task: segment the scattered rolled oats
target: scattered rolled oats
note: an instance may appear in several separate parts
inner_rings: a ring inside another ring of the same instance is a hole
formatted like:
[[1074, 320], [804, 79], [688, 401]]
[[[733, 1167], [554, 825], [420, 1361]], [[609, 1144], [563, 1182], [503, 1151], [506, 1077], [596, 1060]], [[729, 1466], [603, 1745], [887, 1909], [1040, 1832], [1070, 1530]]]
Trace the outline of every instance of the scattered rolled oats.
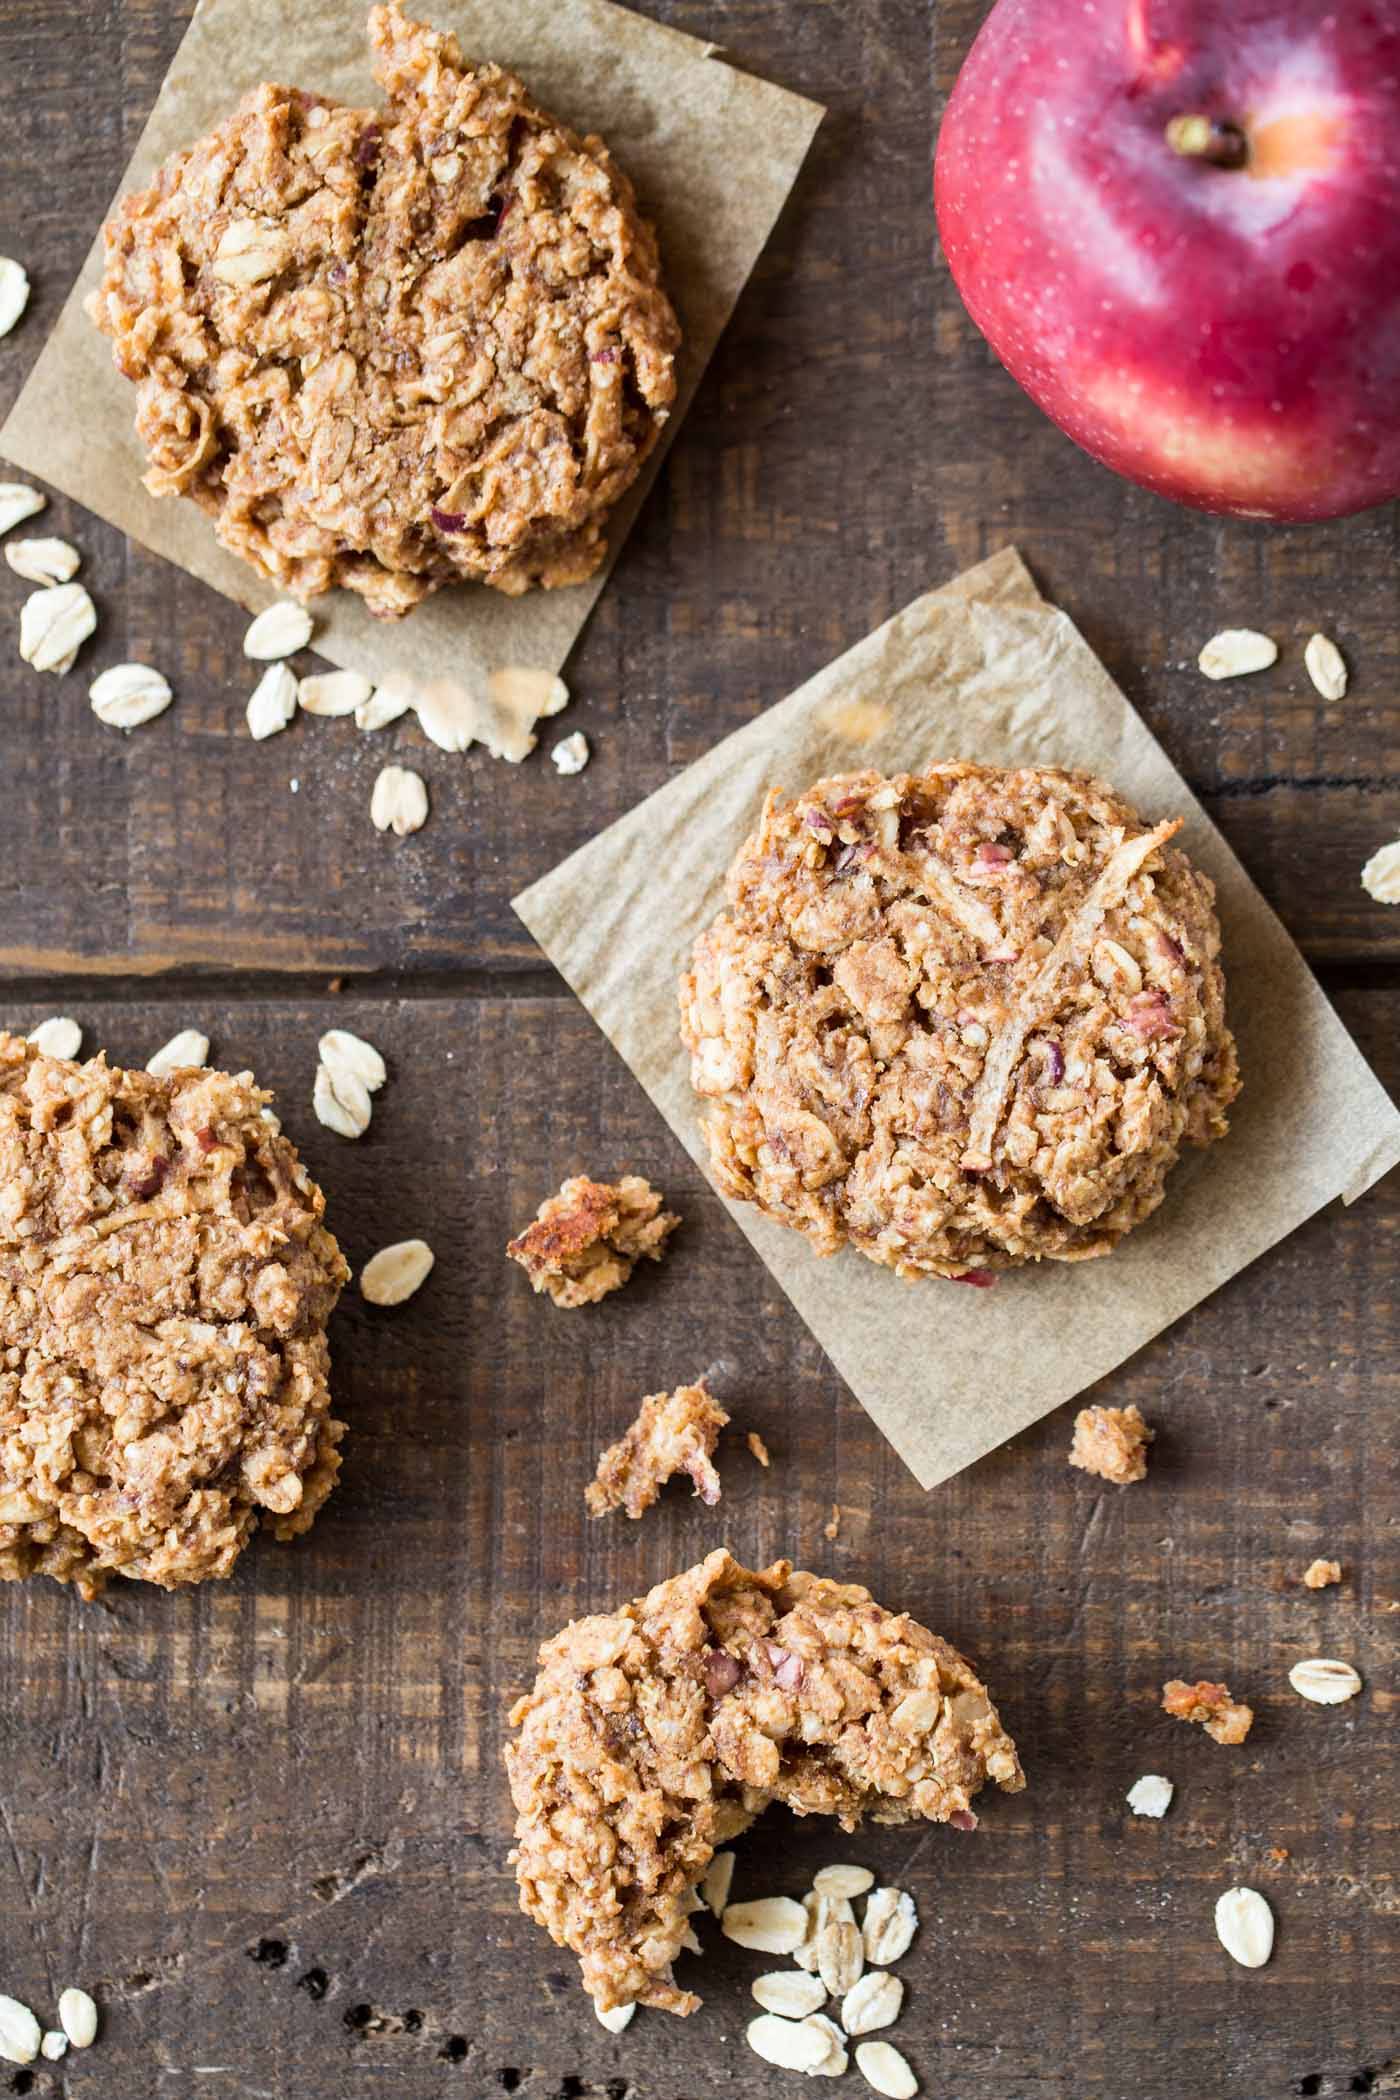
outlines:
[[559, 774], [567, 776], [580, 773], [588, 763], [591, 754], [588, 740], [582, 732], [576, 732], [556, 743], [551, 752], [551, 759]]
[[595, 2005], [595, 2011], [598, 2022], [609, 2032], [615, 2034], [622, 2033], [630, 2024], [637, 2008], [634, 2001], [604, 2011]]
[[787, 1897], [773, 1897], [728, 1905], [721, 1916], [721, 1926], [725, 1936], [742, 1946], [766, 1953], [785, 1954], [794, 1952], [808, 1937], [808, 1918], [803, 1905]]
[[868, 1900], [864, 1914], [863, 1929], [865, 1958], [872, 1967], [886, 1967], [903, 1956], [912, 1942], [919, 1921], [913, 1898], [906, 1892], [890, 1886], [874, 1889]]
[[777, 2067], [811, 2073], [830, 2056], [832, 2047], [829, 2035], [805, 2022], [795, 2022], [783, 2019], [771, 2013], [763, 2013], [749, 2023], [745, 2033], [748, 2046], [766, 2062]]
[[369, 1303], [389, 1307], [403, 1303], [421, 1287], [434, 1266], [435, 1256], [426, 1242], [420, 1239], [411, 1239], [382, 1248], [366, 1265], [359, 1278], [362, 1295]]
[[834, 1997], [841, 1997], [859, 1981], [864, 1965], [862, 1932], [855, 1923], [829, 1918], [820, 1923], [816, 1937], [817, 1972], [828, 1993]]
[[286, 728], [296, 712], [298, 697], [298, 685], [295, 677], [285, 663], [272, 663], [259, 680], [247, 702], [246, 721], [253, 740], [264, 740]]
[[1302, 1579], [1303, 1584], [1310, 1589], [1317, 1590], [1340, 1583], [1342, 1576], [1341, 1564], [1336, 1560], [1320, 1558], [1313, 1561], [1304, 1573]]
[[25, 484], [0, 482], [0, 535], [7, 533], [16, 525], [41, 511], [46, 506], [47, 498], [39, 491]]
[[1316, 631], [1306, 644], [1304, 660], [1308, 674], [1316, 690], [1325, 700], [1336, 701], [1345, 697], [1349, 680], [1346, 665], [1338, 646], [1326, 635]]
[[343, 1072], [348, 1072], [371, 1094], [377, 1092], [386, 1082], [387, 1069], [383, 1058], [374, 1046], [361, 1037], [345, 1029], [330, 1029], [318, 1041], [318, 1057], [334, 1080]]
[[269, 662], [282, 660], [308, 645], [313, 631], [312, 615], [302, 606], [288, 599], [270, 605], [252, 621], [244, 637], [243, 653], [253, 660]]
[[1300, 1661], [1289, 1671], [1289, 1681], [1295, 1692], [1312, 1703], [1327, 1705], [1343, 1703], [1360, 1692], [1363, 1680], [1352, 1666], [1334, 1659], [1312, 1658]]
[[856, 2065], [869, 2086], [886, 2100], [913, 2100], [919, 2090], [917, 2078], [904, 2056], [888, 2042], [860, 2042], [855, 2051]]
[[96, 2038], [99, 2010], [90, 1994], [80, 1988], [69, 1987], [61, 1993], [58, 2004], [60, 2024], [73, 2048], [88, 2048]]
[[428, 816], [429, 806], [426, 784], [416, 770], [388, 765], [377, 776], [372, 793], [370, 815], [375, 826], [379, 831], [392, 830], [397, 837], [409, 835], [422, 827]]
[[11, 2063], [27, 2064], [33, 2061], [39, 2051], [41, 2040], [41, 2029], [33, 2013], [26, 2005], [8, 1995], [0, 1994], [0, 2057]]
[[355, 724], [362, 732], [373, 732], [389, 725], [400, 718], [412, 705], [411, 694], [404, 687], [387, 683], [372, 691], [354, 710]]
[[65, 2055], [69, 2046], [68, 2036], [60, 2030], [50, 2030], [44, 2033], [41, 2044], [41, 2053], [44, 2058], [51, 2061], [58, 2061]]
[[56, 1016], [39, 1023], [29, 1034], [27, 1040], [45, 1056], [61, 1059], [72, 1059], [78, 1056], [82, 1040], [82, 1028], [73, 1018]]
[[6, 562], [16, 574], [29, 581], [40, 584], [58, 584], [71, 580], [79, 568], [81, 559], [77, 549], [61, 537], [29, 538], [7, 542], [4, 549]]
[[750, 1987], [752, 1995], [763, 2009], [786, 2018], [799, 2019], [820, 2009], [826, 2003], [827, 1993], [822, 1982], [816, 1977], [800, 1970], [767, 1971], [753, 1980]]
[[834, 1899], [823, 1899], [813, 1892], [802, 1898], [806, 1925], [803, 1940], [793, 1951], [793, 1959], [797, 1966], [810, 1973], [815, 1973], [817, 1968], [816, 1931], [824, 1902]]
[[149, 1059], [145, 1068], [148, 1074], [163, 1078], [180, 1069], [202, 1068], [207, 1065], [210, 1047], [210, 1038], [199, 1031], [191, 1028], [178, 1032]]
[[308, 675], [298, 682], [298, 699], [302, 710], [316, 716], [338, 718], [355, 713], [372, 699], [373, 688], [370, 680], [353, 670], [341, 670], [330, 673]]
[[1240, 628], [1221, 631], [1203, 646], [1198, 659], [1199, 668], [1206, 677], [1216, 681], [1260, 671], [1274, 664], [1278, 656], [1277, 646], [1271, 638], [1255, 630]]
[[1128, 1791], [1126, 1798], [1133, 1815], [1160, 1819], [1169, 1807], [1174, 1793], [1173, 1781], [1161, 1775], [1147, 1774], [1139, 1778]]
[[62, 673], [71, 667], [80, 648], [96, 628], [96, 607], [83, 585], [71, 583], [39, 589], [27, 598], [20, 612], [20, 655], [37, 671]]
[[1272, 1951], [1274, 1936], [1274, 1918], [1267, 1900], [1254, 1889], [1238, 1886], [1226, 1890], [1218, 1899], [1215, 1908], [1215, 1927], [1222, 1945], [1235, 1961], [1248, 1968], [1259, 1968], [1266, 1964]]
[[717, 1919], [721, 1919], [727, 1905], [734, 1872], [735, 1856], [731, 1850], [720, 1850], [713, 1855], [700, 1886], [700, 1893], [706, 1905]]
[[827, 2044], [827, 2055], [813, 2067], [810, 2076], [843, 2076], [850, 2065], [845, 2046], [846, 2037], [840, 2028], [825, 2013], [808, 2014], [801, 2024], [825, 2037]]
[[96, 678], [90, 688], [90, 701], [94, 714], [107, 726], [128, 731], [152, 721], [170, 706], [173, 696], [169, 683], [159, 671], [137, 664], [124, 664], [111, 667]]
[[874, 1885], [874, 1874], [862, 1866], [838, 1863], [823, 1868], [814, 1876], [813, 1889], [818, 1896], [853, 1898], [866, 1894]]
[[902, 2007], [904, 1988], [902, 1981], [886, 1971], [873, 1969], [866, 1972], [845, 1996], [840, 2011], [841, 2023], [847, 2035], [853, 2037], [876, 2031], [893, 2024]]
[[536, 720], [556, 715], [568, 705], [570, 693], [563, 680], [552, 672], [524, 666], [504, 666], [490, 672], [487, 684], [489, 708], [496, 719], [495, 737], [488, 731], [485, 738], [494, 755], [512, 759], [525, 756], [537, 741], [531, 732]]
[[0, 257], [0, 338], [4, 337], [17, 325], [27, 306], [30, 288], [27, 272], [19, 262], [9, 257]]
[[324, 1063], [318, 1064], [313, 1087], [313, 1109], [319, 1121], [326, 1127], [347, 1138], [359, 1138], [368, 1127], [373, 1112], [368, 1090], [357, 1076], [343, 1067], [334, 1074]]
[[1400, 839], [1377, 850], [1363, 867], [1361, 878], [1362, 885], [1375, 900], [1388, 904], [1400, 903]]

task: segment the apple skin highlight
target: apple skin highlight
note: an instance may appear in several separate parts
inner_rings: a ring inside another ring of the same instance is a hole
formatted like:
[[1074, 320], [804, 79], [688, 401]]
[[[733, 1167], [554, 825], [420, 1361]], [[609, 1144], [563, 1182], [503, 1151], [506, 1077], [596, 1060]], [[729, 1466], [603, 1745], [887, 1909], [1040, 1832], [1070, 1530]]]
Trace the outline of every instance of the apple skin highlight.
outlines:
[[[1284, 520], [1319, 520], [1363, 510], [1400, 494], [1400, 0], [999, 0], [975, 42], [944, 113], [935, 163], [936, 210], [944, 254], [970, 314], [1010, 373], [1060, 428], [1097, 459], [1141, 486], [1205, 511]], [[1191, 146], [1224, 138], [1220, 160]]]

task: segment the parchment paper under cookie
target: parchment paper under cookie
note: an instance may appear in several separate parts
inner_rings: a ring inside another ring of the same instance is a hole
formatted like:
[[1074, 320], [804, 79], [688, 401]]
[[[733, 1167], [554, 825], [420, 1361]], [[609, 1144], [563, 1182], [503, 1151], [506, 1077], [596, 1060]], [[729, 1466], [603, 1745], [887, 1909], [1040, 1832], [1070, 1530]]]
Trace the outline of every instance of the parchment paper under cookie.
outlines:
[[[448, 587], [398, 622], [375, 622], [353, 594], [340, 590], [314, 601], [317, 651], [378, 681], [393, 672], [482, 686], [489, 668], [518, 663], [558, 671], [575, 642], [792, 185], [823, 113], [819, 105], [734, 70], [705, 43], [602, 0], [410, 0], [409, 11], [457, 34], [466, 56], [493, 59], [519, 72], [541, 104], [580, 130], [601, 132], [637, 188], [642, 210], [658, 227], [665, 279], [685, 332], [677, 398], [657, 452], [615, 515], [607, 564], [585, 585], [510, 599], [481, 585]], [[101, 273], [98, 241], [0, 436], [0, 453], [251, 610], [279, 595], [246, 564], [217, 545], [211, 521], [189, 500], [150, 498], [140, 482], [146, 458], [132, 431], [136, 391], [112, 367], [110, 343], [88, 321], [81, 304]], [[121, 192], [146, 183], [168, 153], [192, 143], [231, 112], [244, 91], [266, 79], [311, 88], [360, 106], [378, 103], [365, 42], [366, 0], [201, 0], [121, 183]]]
[[1231, 1023], [1238, 1037], [1244, 1084], [1228, 1137], [1205, 1153], [1184, 1153], [1159, 1212], [1107, 1258], [1003, 1274], [991, 1291], [901, 1280], [848, 1248], [823, 1261], [795, 1234], [734, 1203], [729, 1209], [840, 1372], [923, 1486], [934, 1486], [1102, 1377], [1333, 1197], [1354, 1200], [1400, 1158], [1400, 1119], [1288, 935], [1157, 743], [1067, 617], [1040, 599], [1018, 555], [1008, 549], [907, 609], [693, 765], [515, 900], [519, 915], [617, 1048], [692, 1156], [707, 1167], [700, 1117], [677, 1027], [676, 981], [696, 936], [723, 902], [723, 876], [771, 784], [796, 792], [820, 776], [871, 766], [893, 772], [945, 757], [1001, 764], [1052, 763], [1091, 769], [1117, 786], [1149, 821], [1184, 815], [1183, 846], [1217, 883]]

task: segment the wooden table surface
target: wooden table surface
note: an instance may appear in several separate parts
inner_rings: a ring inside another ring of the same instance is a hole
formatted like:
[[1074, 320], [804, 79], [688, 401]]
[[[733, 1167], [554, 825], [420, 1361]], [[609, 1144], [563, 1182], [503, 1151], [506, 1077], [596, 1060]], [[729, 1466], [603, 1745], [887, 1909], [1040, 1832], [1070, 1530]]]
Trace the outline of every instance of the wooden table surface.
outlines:
[[[976, 1658], [1025, 1754], [1026, 1793], [989, 1803], [980, 1830], [840, 1834], [774, 1814], [744, 1844], [739, 1892], [801, 1892], [821, 1862], [849, 1855], [913, 1890], [923, 1917], [897, 2040], [935, 2100], [1242, 2100], [1400, 2090], [1400, 1912], [1392, 1752], [1400, 1598], [1395, 1501], [1399, 1179], [1314, 1221], [1133, 1360], [1097, 1397], [1139, 1404], [1160, 1429], [1148, 1483], [1122, 1493], [1067, 1470], [1068, 1409], [929, 1496], [906, 1475], [508, 907], [517, 888], [920, 591], [1011, 538], [1101, 652], [1310, 956], [1387, 1085], [1400, 1086], [1400, 919], [1361, 892], [1361, 862], [1400, 827], [1396, 512], [1300, 530], [1213, 521], [1172, 508], [1094, 467], [1023, 399], [973, 332], [935, 255], [928, 185], [935, 112], [985, 8], [960, 0], [646, 0], [653, 12], [830, 107], [810, 161], [568, 675], [595, 758], [581, 778], [439, 753], [402, 725], [387, 736], [431, 780], [433, 819], [405, 843], [370, 829], [368, 792], [387, 745], [316, 721], [252, 746], [239, 612], [63, 501], [43, 521], [80, 544], [102, 618], [90, 665], [154, 656], [179, 687], [174, 709], [128, 739], [95, 724], [82, 675], [56, 682], [6, 659], [0, 773], [0, 1021], [71, 1011], [115, 1058], [139, 1063], [180, 1025], [206, 1029], [218, 1060], [274, 1084], [354, 1266], [387, 1238], [423, 1233], [438, 1265], [417, 1300], [387, 1315], [348, 1293], [333, 1325], [337, 1400], [351, 1426], [343, 1483], [307, 1541], [255, 1544], [229, 1583], [173, 1596], [118, 1583], [98, 1606], [44, 1582], [0, 1594], [0, 1986], [50, 2014], [68, 1981], [97, 1991], [104, 2030], [92, 2053], [0, 2077], [0, 2091], [138, 2100], [526, 2095], [526, 2100], [767, 2100], [796, 2086], [743, 2048], [754, 1958], [702, 1926], [704, 2011], [684, 2026], [646, 2014], [620, 2039], [597, 2027], [568, 1959], [515, 1909], [502, 1719], [543, 1635], [689, 1564], [722, 1538], [750, 1562], [787, 1552], [914, 1611]], [[0, 349], [2, 413], [54, 319], [189, 16], [182, 0], [0, 0], [0, 252], [24, 258], [36, 283], [29, 316]], [[566, 1318], [534, 1298], [500, 1250], [543, 1194], [575, 1169], [650, 1173], [687, 1221], [671, 1260], [596, 1312]], [[715, 1364], [735, 1397], [719, 1512], [672, 1493], [641, 1525], [587, 1524], [580, 1486], [641, 1395]], [[316, 1035], [336, 1020], [380, 1044], [393, 1074], [364, 1141], [345, 1144], [309, 1108]], [[1155, 1710], [1169, 1675], [1224, 1675], [1259, 1715], [1246, 1747], [1227, 1751]], [[1275, 1958], [1257, 1974], [1232, 1965], [1211, 1930], [1216, 1893], [1240, 1880], [1265, 1891], [1279, 1919]], [[1260, 625], [1285, 644], [1276, 672], [1213, 688], [1193, 670], [1199, 643], [1222, 624]], [[1337, 1711], [1303, 1706], [1285, 1673], [1310, 1652], [1354, 1660], [1367, 1690]], [[1301, 642], [1316, 625], [1338, 637], [1354, 670], [1351, 696], [1324, 706], [1303, 676]], [[1123, 1793], [1143, 1770], [1170, 1773], [1178, 1795], [1163, 1823], [1133, 1819]], [[1314, 1595], [1298, 1579], [1315, 1554], [1341, 1558], [1343, 1586]], [[14, 622], [25, 586], [0, 569], [0, 616]], [[742, 1445], [752, 1427], [774, 1454], [761, 1474]]]

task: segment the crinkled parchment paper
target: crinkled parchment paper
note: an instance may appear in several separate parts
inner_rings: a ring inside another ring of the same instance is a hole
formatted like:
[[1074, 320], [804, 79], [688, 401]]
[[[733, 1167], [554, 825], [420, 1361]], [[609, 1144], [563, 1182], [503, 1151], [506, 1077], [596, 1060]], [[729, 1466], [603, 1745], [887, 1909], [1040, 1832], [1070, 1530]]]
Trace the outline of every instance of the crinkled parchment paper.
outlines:
[[1244, 1086], [1224, 1142], [1181, 1158], [1159, 1211], [1108, 1258], [1002, 1274], [991, 1291], [900, 1279], [849, 1249], [822, 1261], [800, 1236], [735, 1203], [730, 1210], [844, 1378], [925, 1488], [940, 1482], [1100, 1378], [1333, 1197], [1356, 1198], [1400, 1158], [1400, 1119], [1287, 934], [1177, 772], [1067, 617], [1041, 600], [1018, 556], [1009, 549], [910, 607], [689, 768], [517, 899], [515, 908], [699, 1163], [707, 1165], [700, 1114], [678, 1033], [676, 982], [695, 937], [723, 902], [723, 875], [772, 784], [796, 792], [820, 776], [870, 766], [893, 772], [940, 758], [1089, 768], [1119, 787], [1149, 821], [1182, 814], [1181, 844], [1217, 883], [1231, 1021], [1239, 1040]]
[[[522, 664], [558, 671], [572, 647], [794, 181], [822, 115], [821, 106], [734, 70], [705, 43], [602, 0], [410, 0], [409, 11], [456, 33], [467, 56], [492, 59], [519, 72], [541, 104], [580, 130], [601, 132], [637, 188], [642, 210], [658, 227], [665, 280], [684, 330], [678, 395], [659, 448], [614, 517], [608, 564], [585, 585], [510, 599], [481, 585], [449, 586], [399, 622], [375, 622], [352, 593], [337, 591], [314, 602], [317, 651], [380, 682], [391, 673], [463, 681], [475, 692], [495, 665]], [[87, 321], [81, 303], [101, 275], [98, 241], [0, 436], [0, 453], [251, 610], [277, 595], [247, 564], [218, 547], [210, 521], [188, 500], [150, 498], [140, 483], [146, 456], [132, 433], [136, 391], [112, 367], [110, 343]], [[359, 106], [378, 103], [364, 42], [368, 0], [201, 0], [120, 187], [144, 185], [169, 153], [191, 143], [230, 113], [245, 90], [266, 79], [314, 89]]]

